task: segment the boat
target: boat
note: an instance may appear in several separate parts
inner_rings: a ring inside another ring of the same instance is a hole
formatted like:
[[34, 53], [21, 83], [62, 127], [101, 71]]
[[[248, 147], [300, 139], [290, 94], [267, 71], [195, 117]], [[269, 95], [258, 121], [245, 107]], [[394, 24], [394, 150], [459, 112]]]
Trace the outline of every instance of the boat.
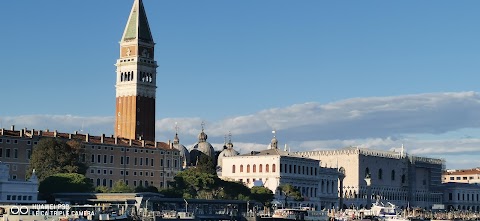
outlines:
[[288, 220], [296, 220], [315, 221], [325, 221], [329, 220], [328, 213], [325, 211], [319, 211], [313, 210], [309, 208], [301, 207], [303, 208], [290, 208], [276, 209], [271, 217], [274, 218], [278, 218]]

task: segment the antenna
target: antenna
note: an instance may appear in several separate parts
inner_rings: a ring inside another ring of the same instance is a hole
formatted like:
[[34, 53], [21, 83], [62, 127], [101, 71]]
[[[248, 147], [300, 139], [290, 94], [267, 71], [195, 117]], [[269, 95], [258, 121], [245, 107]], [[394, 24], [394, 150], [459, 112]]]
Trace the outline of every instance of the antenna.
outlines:
[[229, 137], [229, 143], [232, 143], [232, 138], [231, 140], [232, 136], [231, 132], [230, 130], [228, 135]]

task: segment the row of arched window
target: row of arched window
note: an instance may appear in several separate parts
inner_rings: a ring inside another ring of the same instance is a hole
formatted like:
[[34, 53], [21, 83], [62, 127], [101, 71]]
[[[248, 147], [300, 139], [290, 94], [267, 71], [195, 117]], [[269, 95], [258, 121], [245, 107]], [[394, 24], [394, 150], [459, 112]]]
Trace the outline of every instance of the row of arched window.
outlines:
[[[247, 166], [246, 164], [246, 173], [251, 173], [249, 172], [256, 173], [257, 171], [257, 165], [255, 164], [251, 166], [249, 163]], [[272, 172], [276, 172], [276, 165], [274, 164], [271, 165], [271, 171], [270, 170], [270, 166], [269, 164], [265, 164], [265, 172]], [[258, 167], [258, 172], [260, 173], [264, 172], [263, 169], [263, 164], [259, 164]], [[240, 165], [239, 171], [240, 173], [244, 172], [244, 164]], [[232, 168], [232, 173], [235, 173], [236, 171], [236, 165], [233, 165]]]
[[[153, 75], [154, 74], [141, 71], [139, 77], [139, 81], [144, 82], [150, 83], [153, 82]], [[135, 76], [133, 71], [129, 71], [127, 72], [122, 72], [121, 74], [120, 81], [122, 82], [126, 82], [131, 81], [136, 78], [133, 76]]]
[[132, 71], [128, 71], [130, 72], [122, 72], [121, 75], [121, 82], [128, 81], [132, 81], [134, 78], [134, 72]]

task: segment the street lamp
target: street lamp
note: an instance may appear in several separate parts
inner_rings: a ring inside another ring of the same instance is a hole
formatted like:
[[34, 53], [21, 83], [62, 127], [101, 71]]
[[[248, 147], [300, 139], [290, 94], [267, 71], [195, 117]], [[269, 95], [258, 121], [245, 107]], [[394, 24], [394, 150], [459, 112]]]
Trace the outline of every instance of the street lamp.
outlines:
[[185, 207], [185, 212], [188, 213], [188, 201], [187, 203], [186, 199], [184, 199], [186, 208]]
[[367, 204], [366, 208], [369, 209], [370, 209], [371, 205], [371, 178], [370, 173], [367, 173], [364, 179], [366, 183], [367, 187], [366, 189], [367, 193]]

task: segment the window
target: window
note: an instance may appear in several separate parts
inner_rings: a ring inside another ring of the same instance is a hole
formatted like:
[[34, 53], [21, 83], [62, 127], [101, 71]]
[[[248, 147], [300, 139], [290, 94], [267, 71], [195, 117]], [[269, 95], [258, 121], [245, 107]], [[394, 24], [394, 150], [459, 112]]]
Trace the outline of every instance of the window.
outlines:
[[235, 173], [235, 165], [232, 165], [232, 173]]
[[93, 170], [92, 168], [90, 171], [91, 174], [94, 174], [95, 172], [94, 168]]
[[105, 169], [104, 168], [103, 172], [106, 176], [107, 173], [107, 170]]
[[454, 180], [454, 177], [449, 177], [450, 180]]
[[259, 171], [261, 174], [262, 170], [262, 164], [260, 164], [259, 167]]
[[114, 162], [114, 157], [112, 154], [110, 157], [110, 164], [113, 164]]
[[265, 172], [269, 172], [269, 164], [266, 164], [265, 167]]
[[126, 158], [126, 165], [129, 165], [129, 159], [130, 159], [128, 155]]
[[103, 163], [106, 164], [107, 164], [107, 155], [104, 155], [103, 158]]
[[3, 157], [3, 148], [0, 148], [0, 157]]
[[256, 165], [254, 163], [253, 168], [253, 173], [256, 173]]
[[122, 169], [120, 172], [121, 175], [124, 175], [124, 171]]
[[143, 165], [143, 158], [140, 158], [140, 165]]
[[379, 169], [378, 174], [378, 179], [381, 180], [382, 180], [383, 176], [383, 170], [381, 169]]
[[97, 163], [101, 163], [101, 155], [97, 155]]
[[463, 180], [467, 180], [467, 177], [462, 177]]
[[95, 161], [95, 156], [93, 153], [91, 156], [91, 162], [94, 163]]
[[11, 152], [11, 150], [7, 148], [6, 151], [5, 156], [6, 158], [10, 158]]
[[247, 167], [247, 171], [245, 172], [250, 173], [250, 165], [248, 163]]
[[124, 163], [124, 157], [122, 155], [120, 159], [120, 164], [123, 165]]
[[365, 173], [364, 177], [370, 176], [370, 172], [368, 166], [365, 170]]
[[240, 165], [240, 171], [242, 174], [243, 170], [243, 165]]
[[0, 139], [0, 143], [3, 143], [3, 139]]
[[276, 165], [274, 163], [272, 166], [272, 172], [276, 172]]
[[461, 180], [461, 177], [456, 177], [456, 180]]
[[14, 149], [14, 158], [17, 159], [18, 157], [18, 149]]

